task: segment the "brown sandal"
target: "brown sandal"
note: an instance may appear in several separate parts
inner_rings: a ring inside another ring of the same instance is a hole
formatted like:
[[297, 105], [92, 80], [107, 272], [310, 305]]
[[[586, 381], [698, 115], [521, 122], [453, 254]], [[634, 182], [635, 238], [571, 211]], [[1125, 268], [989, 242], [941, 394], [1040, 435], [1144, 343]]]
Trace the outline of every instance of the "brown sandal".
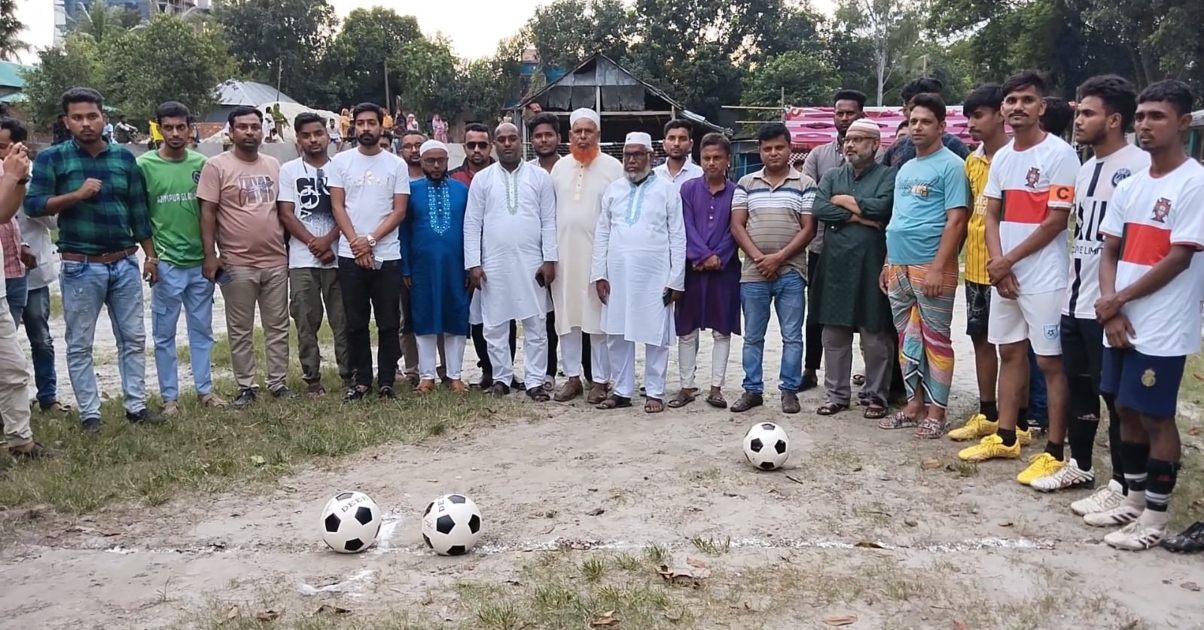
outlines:
[[644, 407], [644, 412], [650, 414], [663, 412], [665, 408], [665, 404], [661, 399], [649, 397], [646, 400]]
[[416, 388], [416, 391], [421, 394], [425, 394], [429, 393], [433, 391], [435, 387], [435, 382], [432, 380], [423, 380], [419, 382]]
[[697, 389], [689, 388], [691, 389], [684, 388], [679, 391], [676, 397], [668, 402], [668, 407], [673, 408], [681, 408], [695, 401]]
[[568, 402], [580, 396], [584, 393], [584, 388], [580, 378], [569, 378], [559, 389], [555, 394], [553, 398], [554, 402]]
[[720, 391], [716, 393], [710, 393], [705, 400], [705, 402], [713, 407], [721, 409], [727, 409], [728, 403]]
[[609, 384], [599, 383], [594, 383], [590, 389], [586, 400], [589, 404], [598, 405], [607, 399], [610, 389]]

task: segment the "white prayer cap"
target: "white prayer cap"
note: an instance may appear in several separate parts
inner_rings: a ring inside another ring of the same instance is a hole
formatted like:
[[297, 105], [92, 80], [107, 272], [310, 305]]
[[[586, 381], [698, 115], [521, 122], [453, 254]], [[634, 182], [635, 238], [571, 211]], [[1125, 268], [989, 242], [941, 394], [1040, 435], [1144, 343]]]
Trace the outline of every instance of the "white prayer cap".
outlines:
[[431, 139], [423, 143], [420, 148], [419, 153], [420, 156], [424, 155], [429, 151], [438, 149], [446, 151], [449, 149], [446, 144], [437, 140]]
[[631, 132], [626, 136], [625, 145], [637, 145], [645, 147], [651, 152], [653, 149], [653, 144], [650, 134], [643, 132]]
[[864, 133], [876, 138], [881, 138], [881, 130], [877, 124], [867, 119], [862, 118], [855, 121], [851, 124], [846, 133], [856, 131]]
[[600, 115], [595, 111], [588, 108], [579, 108], [570, 114], [570, 127], [582, 118], [592, 121], [596, 127], [600, 129]]

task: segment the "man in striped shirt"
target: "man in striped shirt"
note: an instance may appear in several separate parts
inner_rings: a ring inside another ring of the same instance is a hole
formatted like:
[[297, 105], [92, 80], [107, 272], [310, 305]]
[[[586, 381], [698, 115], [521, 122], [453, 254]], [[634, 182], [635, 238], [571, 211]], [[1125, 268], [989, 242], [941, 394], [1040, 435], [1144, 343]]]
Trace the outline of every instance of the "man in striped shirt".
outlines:
[[783, 413], [795, 414], [801, 410], [797, 395], [801, 383], [806, 279], [806, 248], [815, 234], [815, 223], [810, 211], [818, 187], [813, 179], [790, 167], [791, 135], [783, 123], [775, 122], [762, 125], [758, 135], [759, 149], [764, 168], [741, 178], [733, 195], [731, 224], [733, 237], [745, 256], [741, 280], [741, 308], [746, 322], [742, 361], [745, 373], [742, 397], [730, 408], [734, 412], [743, 412], [763, 404], [762, 360], [771, 304], [775, 302], [783, 341], [779, 386]]

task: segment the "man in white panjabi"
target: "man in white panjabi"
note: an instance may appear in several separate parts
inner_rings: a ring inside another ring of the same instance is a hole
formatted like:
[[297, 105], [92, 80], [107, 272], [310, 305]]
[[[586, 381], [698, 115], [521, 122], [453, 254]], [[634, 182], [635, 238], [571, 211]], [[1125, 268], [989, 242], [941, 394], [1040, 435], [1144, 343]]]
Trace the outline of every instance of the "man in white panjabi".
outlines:
[[635, 387], [635, 352], [637, 343], [645, 344], [645, 386], [647, 397], [645, 413], [658, 413], [664, 411], [664, 392], [669, 352], [675, 341], [672, 304], [685, 289], [686, 240], [681, 197], [675, 185], [651, 173], [652, 141], [648, 133], [632, 132], [627, 136], [623, 151], [625, 178], [610, 184], [603, 197], [595, 235], [591, 278], [603, 305], [601, 327], [606, 334], [611, 371], [615, 379], [614, 392], [597, 406], [600, 410], [630, 406]]
[[616, 159], [599, 151], [600, 117], [594, 110], [581, 108], [570, 115], [570, 154], [557, 162], [552, 169], [551, 177], [555, 188], [558, 250], [564, 253], [556, 266], [558, 281], [551, 286], [556, 315], [556, 329], [566, 381], [555, 395], [556, 402], [567, 402], [585, 393], [583, 382], [584, 337], [589, 336], [589, 371], [584, 373], [592, 382], [586, 401], [592, 404], [601, 403], [607, 396], [611, 374], [605, 337], [601, 327], [602, 306], [591, 279], [595, 230], [604, 193], [610, 184], [623, 178], [623, 165]]
[[543, 386], [547, 357], [546, 315], [549, 309], [546, 287], [555, 281], [557, 254], [555, 194], [550, 176], [540, 167], [523, 162], [521, 142], [517, 126], [505, 122], [496, 129], [493, 143], [499, 160], [477, 174], [470, 187], [464, 226], [464, 256], [474, 303], [473, 310], [478, 310], [493, 370], [493, 395], [509, 394], [513, 370], [509, 344], [510, 320], [520, 320], [523, 330], [524, 384], [527, 395], [538, 402], [547, 401], [549, 397]]

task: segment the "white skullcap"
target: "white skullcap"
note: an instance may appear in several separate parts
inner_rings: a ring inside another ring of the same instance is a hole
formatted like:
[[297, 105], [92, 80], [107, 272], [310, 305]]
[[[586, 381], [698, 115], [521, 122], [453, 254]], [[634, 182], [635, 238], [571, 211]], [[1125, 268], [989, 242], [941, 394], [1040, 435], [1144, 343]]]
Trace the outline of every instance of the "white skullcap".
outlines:
[[652, 140], [650, 134], [643, 132], [631, 132], [626, 136], [625, 145], [636, 145], [643, 146], [649, 150], [653, 150]]
[[856, 131], [865, 133], [876, 138], [881, 138], [881, 130], [877, 124], [867, 119], [862, 118], [857, 120], [852, 123], [846, 133]]
[[570, 128], [577, 121], [583, 118], [592, 121], [600, 130], [600, 115], [595, 111], [588, 108], [579, 108], [570, 114]]
[[440, 149], [446, 152], [448, 148], [446, 144], [437, 140], [431, 139], [423, 143], [420, 148], [419, 153], [420, 156], [425, 155], [428, 151], [433, 150]]

